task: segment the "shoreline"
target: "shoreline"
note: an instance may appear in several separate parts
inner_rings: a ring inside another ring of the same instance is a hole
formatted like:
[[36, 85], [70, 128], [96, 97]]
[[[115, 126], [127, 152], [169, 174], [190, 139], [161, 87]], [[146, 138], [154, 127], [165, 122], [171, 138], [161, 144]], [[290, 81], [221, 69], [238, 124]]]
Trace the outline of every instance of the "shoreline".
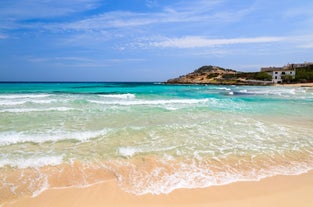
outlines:
[[313, 87], [313, 83], [292, 83], [290, 84], [276, 84], [273, 86], [286, 86], [301, 87]]
[[37, 207], [41, 206], [52, 207], [77, 207], [90, 206], [94, 207], [107, 206], [132, 207], [133, 206], [160, 206], [164, 207], [193, 206], [200, 207], [204, 206], [223, 207], [229, 206], [238, 207], [248, 207], [252, 206], [256, 207], [293, 206], [309, 207], [312, 203], [313, 183], [313, 171], [299, 175], [283, 175], [266, 178], [259, 181], [249, 181], [237, 182], [220, 186], [215, 186], [199, 189], [178, 189], [168, 194], [154, 195], [149, 194], [138, 196], [123, 191], [119, 188], [115, 179], [111, 179], [105, 182], [82, 188], [77, 188], [73, 187], [57, 189], [49, 189], [35, 197], [24, 197], [10, 203], [3, 204], [2, 207]]
[[274, 84], [276, 83], [268, 84], [244, 84], [226, 83], [196, 83], [198, 82], [192, 83], [169, 83], [165, 82], [162, 84], [169, 85], [216, 85], [218, 86], [223, 85], [228, 86], [226, 85], [243, 86], [276, 86], [285, 87], [283, 86], [292, 87], [313, 87], [313, 83], [299, 83], [281, 84]]

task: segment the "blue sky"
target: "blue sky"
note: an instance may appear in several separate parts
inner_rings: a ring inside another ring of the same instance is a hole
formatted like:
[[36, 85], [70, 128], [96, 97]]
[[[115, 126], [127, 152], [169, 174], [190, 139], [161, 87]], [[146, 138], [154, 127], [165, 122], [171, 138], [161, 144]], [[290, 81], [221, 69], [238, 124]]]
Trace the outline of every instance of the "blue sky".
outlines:
[[163, 81], [192, 71], [203, 65], [216, 65], [241, 71], [257, 71], [263, 66], [280, 66], [290, 63], [313, 61], [313, 0], [242, 0], [238, 1], [230, 0], [90, 0], [0, 0], [0, 81]]

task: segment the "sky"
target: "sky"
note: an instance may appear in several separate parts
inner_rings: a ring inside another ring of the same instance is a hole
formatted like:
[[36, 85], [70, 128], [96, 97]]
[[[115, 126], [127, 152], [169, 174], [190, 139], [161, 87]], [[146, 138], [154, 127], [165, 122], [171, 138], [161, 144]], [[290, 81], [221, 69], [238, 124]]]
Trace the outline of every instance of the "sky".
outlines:
[[313, 0], [307, 0], [166, 0], [0, 0], [0, 81], [164, 81], [190, 72], [204, 65], [214, 65], [246, 72], [251, 71], [259, 71], [262, 66], [281, 66], [291, 63], [313, 62]]

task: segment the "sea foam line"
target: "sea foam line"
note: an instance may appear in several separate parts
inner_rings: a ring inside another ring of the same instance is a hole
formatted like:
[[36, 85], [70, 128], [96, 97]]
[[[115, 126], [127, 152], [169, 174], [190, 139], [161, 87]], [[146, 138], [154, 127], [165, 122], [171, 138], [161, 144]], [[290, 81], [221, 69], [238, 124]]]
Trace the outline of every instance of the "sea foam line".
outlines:
[[12, 131], [6, 132], [1, 132], [0, 135], [0, 146], [10, 145], [13, 144], [29, 142], [38, 143], [42, 143], [52, 141], [52, 142], [64, 140], [70, 140], [87, 141], [93, 138], [95, 138], [101, 136], [105, 136], [109, 131], [109, 129], [102, 129], [104, 130], [77, 132], [79, 131], [73, 132], [68, 132], [64, 131], [54, 132], [49, 134], [49, 132], [44, 132], [40, 134], [26, 134], [22, 132], [16, 132]]
[[49, 100], [34, 100], [30, 99], [24, 100], [20, 99], [22, 100], [17, 99], [19, 100], [14, 100], [8, 99], [10, 100], [6, 100], [0, 101], [0, 105], [4, 105], [2, 106], [9, 105], [22, 105], [26, 103], [32, 103], [43, 104], [47, 104], [57, 101], [53, 99]]
[[[166, 166], [160, 165], [159, 167], [155, 167], [151, 169], [149, 164], [142, 165], [138, 165], [127, 162], [122, 162], [117, 164], [117, 167], [111, 168], [112, 170], [118, 178], [119, 186], [125, 191], [136, 195], [153, 194], [157, 195], [162, 194], [167, 194], [177, 189], [190, 188], [190, 189], [203, 188], [214, 186], [226, 185], [232, 183], [244, 181], [259, 181], [262, 179], [278, 175], [299, 175], [308, 172], [313, 169], [312, 164], [304, 162], [302, 163], [292, 163], [289, 165], [268, 166], [260, 169], [256, 168], [248, 171], [233, 168], [225, 166], [225, 170], [216, 171], [209, 169], [216, 166], [208, 166], [205, 164], [201, 165], [194, 163], [178, 163], [174, 164], [168, 163], [162, 163]], [[152, 166], [157, 165], [154, 162]]]
[[136, 95], [135, 97], [135, 94], [132, 94], [129, 93], [125, 94], [113, 94], [101, 95], [98, 96], [106, 98], [121, 99], [135, 99]]
[[6, 95], [0, 95], [0, 99], [14, 99], [29, 98], [43, 98], [48, 97], [51, 95], [49, 94], [8, 94]]
[[52, 166], [56, 166], [62, 164], [63, 160], [63, 155], [55, 156], [50, 155], [52, 156], [44, 155], [46, 156], [36, 157], [23, 158], [11, 159], [4, 159], [0, 160], [0, 168], [4, 167], [5, 166], [17, 167], [18, 168], [23, 169], [31, 167], [35, 167]]
[[157, 105], [176, 104], [191, 104], [204, 103], [208, 102], [208, 99], [176, 99], [172, 100], [144, 100], [126, 101], [103, 101], [93, 100], [89, 100], [89, 102], [98, 104], [111, 105], [123, 105], [127, 106], [134, 105]]
[[20, 108], [6, 109], [0, 110], [0, 114], [1, 112], [4, 113], [2, 112], [17, 113], [31, 112], [35, 112], [52, 111], [63, 111], [61, 112], [66, 111], [75, 110], [74, 108], [64, 107], [52, 107], [48, 108], [24, 108], [18, 109]]
[[137, 154], [142, 153], [160, 152], [163, 151], [172, 150], [178, 147], [174, 146], [166, 147], [162, 148], [152, 149], [147, 147], [131, 146], [126, 146], [124, 147], [120, 147], [118, 148], [118, 152], [121, 156], [129, 158]]

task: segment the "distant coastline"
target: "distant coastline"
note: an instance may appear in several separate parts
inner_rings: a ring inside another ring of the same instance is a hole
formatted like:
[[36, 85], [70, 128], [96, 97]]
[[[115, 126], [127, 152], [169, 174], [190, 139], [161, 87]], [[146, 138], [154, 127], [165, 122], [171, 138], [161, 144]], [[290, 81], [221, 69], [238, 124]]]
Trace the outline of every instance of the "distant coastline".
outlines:
[[283, 85], [290, 85], [297, 86], [312, 87], [313, 83], [313, 62], [306, 62], [299, 64], [289, 64], [285, 66], [281, 67], [262, 67], [259, 72], [242, 72], [231, 69], [227, 69], [217, 66], [203, 66], [197, 69], [190, 73], [181, 76], [177, 78], [170, 79], [165, 82], [167, 84], [201, 84], [224, 85], [258, 85], [262, 86]]

